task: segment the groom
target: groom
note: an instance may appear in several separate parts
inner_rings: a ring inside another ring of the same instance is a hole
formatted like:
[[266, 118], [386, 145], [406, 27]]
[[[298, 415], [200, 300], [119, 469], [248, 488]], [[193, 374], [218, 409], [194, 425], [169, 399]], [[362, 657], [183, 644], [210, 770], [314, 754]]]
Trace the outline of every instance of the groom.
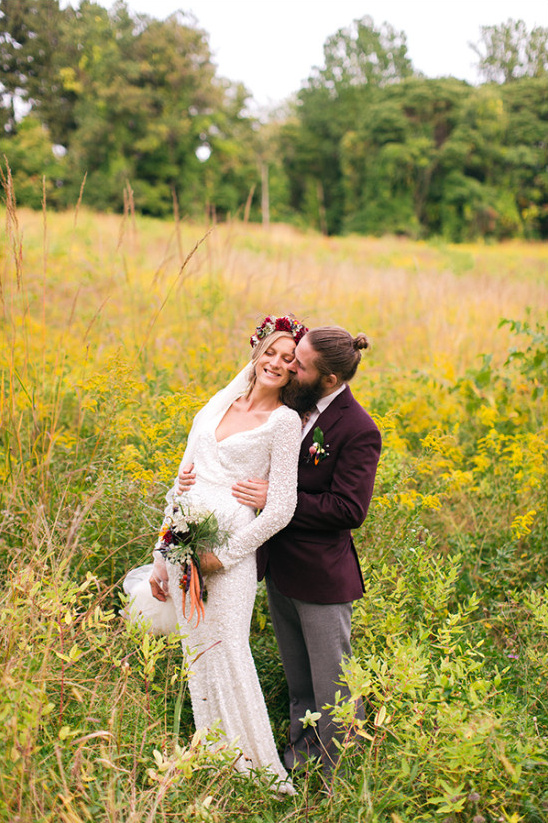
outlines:
[[[366, 335], [352, 336], [340, 327], [323, 327], [310, 330], [296, 347], [296, 374], [285, 401], [303, 415], [303, 433], [299, 462], [297, 507], [290, 524], [258, 550], [259, 580], [265, 577], [272, 620], [288, 684], [290, 701], [290, 738], [284, 756], [287, 769], [299, 768], [309, 757], [320, 756], [327, 777], [337, 762], [339, 749], [336, 741], [343, 735], [324, 706], [334, 704], [337, 690], [347, 699], [350, 691], [340, 683], [343, 659], [351, 654], [350, 636], [353, 601], [363, 596], [363, 579], [350, 531], [363, 523], [370, 503], [381, 446], [381, 436], [374, 421], [352, 396], [348, 383], [354, 375], [361, 358], [360, 350], [368, 347]], [[241, 502], [261, 508], [266, 500], [265, 485], [249, 480], [234, 486], [234, 494]], [[317, 726], [302, 723], [308, 712], [314, 715]], [[357, 715], [363, 718], [363, 708], [360, 704]]]

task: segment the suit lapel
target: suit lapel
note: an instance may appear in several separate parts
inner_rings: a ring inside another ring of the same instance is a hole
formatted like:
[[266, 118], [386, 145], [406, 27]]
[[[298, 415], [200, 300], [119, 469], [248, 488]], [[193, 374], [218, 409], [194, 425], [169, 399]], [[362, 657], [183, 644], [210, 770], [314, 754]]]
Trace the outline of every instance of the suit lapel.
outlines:
[[313, 440], [313, 432], [317, 426], [322, 430], [326, 442], [328, 442], [328, 434], [337, 424], [344, 413], [344, 409], [348, 407], [352, 399], [352, 395], [348, 385], [345, 390], [338, 395], [320, 415], [302, 442], [301, 451], [301, 457], [308, 456], [309, 448], [312, 444]]
[[344, 391], [331, 402], [325, 411], [320, 414], [313, 428], [319, 426], [322, 430], [325, 436], [338, 423], [344, 412], [344, 409], [349, 406], [352, 398], [350, 388], [347, 386]]

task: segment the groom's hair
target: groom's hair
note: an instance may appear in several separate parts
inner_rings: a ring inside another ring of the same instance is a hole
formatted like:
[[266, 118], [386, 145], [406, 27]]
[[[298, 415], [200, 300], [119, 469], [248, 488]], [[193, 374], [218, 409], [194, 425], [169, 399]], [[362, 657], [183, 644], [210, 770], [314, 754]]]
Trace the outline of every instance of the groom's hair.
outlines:
[[361, 359], [361, 350], [370, 348], [370, 343], [365, 333], [359, 333], [356, 337], [352, 337], [348, 331], [338, 326], [325, 326], [311, 329], [305, 336], [315, 352], [315, 366], [323, 377], [333, 374], [342, 382], [348, 382], [353, 378]]

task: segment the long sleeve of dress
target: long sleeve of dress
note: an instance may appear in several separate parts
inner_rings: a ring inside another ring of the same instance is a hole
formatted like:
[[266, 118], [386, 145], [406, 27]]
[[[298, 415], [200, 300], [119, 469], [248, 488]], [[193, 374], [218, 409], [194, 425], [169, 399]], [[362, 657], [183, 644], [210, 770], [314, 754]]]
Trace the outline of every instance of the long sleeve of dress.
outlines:
[[297, 414], [283, 406], [272, 427], [272, 436], [270, 453], [269, 486], [265, 508], [254, 520], [234, 533], [220, 549], [216, 550], [216, 554], [225, 568], [230, 568], [248, 554], [254, 551], [274, 534], [286, 526], [290, 521], [297, 503], [297, 469], [301, 438], [301, 422]]

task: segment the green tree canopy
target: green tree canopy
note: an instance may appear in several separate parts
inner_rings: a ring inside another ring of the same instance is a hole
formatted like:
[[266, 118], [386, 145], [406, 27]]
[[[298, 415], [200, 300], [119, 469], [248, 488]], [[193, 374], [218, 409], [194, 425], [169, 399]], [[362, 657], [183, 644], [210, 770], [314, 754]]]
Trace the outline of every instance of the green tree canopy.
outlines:
[[341, 161], [341, 143], [346, 133], [353, 128], [357, 117], [371, 102], [379, 89], [388, 88], [414, 72], [407, 54], [406, 36], [386, 23], [377, 28], [371, 17], [366, 16], [339, 30], [327, 40], [324, 49], [324, 66], [316, 69], [298, 96], [298, 118], [302, 127], [295, 136], [287, 168], [290, 179], [290, 198], [294, 208], [305, 213], [310, 221], [324, 232], [337, 233], [344, 228], [345, 197]]
[[[218, 212], [232, 211], [245, 202], [249, 189], [249, 170], [255, 166], [244, 154], [254, 125], [243, 113], [248, 94], [244, 87], [216, 77], [206, 32], [198, 28], [194, 16], [178, 12], [162, 21], [143, 15], [133, 15], [121, 0], [109, 10], [90, 0], [83, 0], [78, 7], [59, 8], [58, 0], [2, 0], [0, 43], [0, 76], [10, 108], [6, 118], [15, 132], [14, 101], [18, 98], [29, 106], [48, 131], [51, 142], [62, 144], [66, 149], [64, 185], [55, 193], [58, 202], [74, 202], [86, 174], [85, 202], [99, 209], [121, 209], [127, 182], [132, 186], [137, 207], [154, 214], [170, 213], [175, 195], [184, 211], [194, 210], [209, 201]], [[195, 155], [199, 145], [209, 144], [213, 152], [206, 170]]]
[[548, 28], [536, 27], [529, 32], [524, 20], [509, 20], [505, 23], [491, 26], [481, 26], [481, 43], [471, 46], [479, 59], [478, 68], [481, 76], [489, 82], [508, 83], [521, 77], [542, 77], [548, 73]]
[[413, 74], [412, 64], [407, 55], [407, 45], [406, 36], [403, 31], [398, 32], [386, 21], [377, 29], [371, 16], [364, 16], [347, 27], [340, 29], [326, 41], [324, 48], [325, 67], [316, 70], [308, 82], [312, 88], [325, 88], [337, 94], [350, 86], [361, 87], [369, 85], [382, 87], [390, 83], [397, 82]]
[[[8, 158], [21, 202], [38, 207], [45, 190], [50, 201], [61, 207], [76, 202], [85, 176], [84, 202], [100, 210], [122, 210], [131, 187], [135, 206], [145, 214], [170, 215], [175, 201], [180, 213], [241, 214], [257, 220], [262, 212], [328, 233], [401, 233], [416, 236], [440, 235], [454, 241], [484, 237], [548, 237], [548, 30], [538, 27], [529, 32], [522, 20], [482, 28], [482, 42], [475, 49], [486, 82], [476, 87], [453, 78], [431, 80], [415, 74], [408, 55], [405, 34], [365, 16], [330, 36], [324, 46], [324, 65], [315, 69], [281, 119], [262, 126], [246, 113], [248, 93], [244, 86], [217, 76], [206, 35], [192, 15], [179, 12], [163, 20], [135, 14], [120, 0], [109, 10], [91, 0], [60, 9], [59, 0], [0, 0], [0, 102], [1, 154]], [[16, 113], [23, 105], [31, 110], [23, 120]]]
[[41, 118], [55, 122], [62, 133], [70, 124], [70, 100], [65, 96], [60, 77], [56, 73], [54, 63], [55, 57], [62, 48], [62, 23], [63, 13], [60, 9], [58, 0], [0, 0], [0, 81], [4, 96], [4, 108], [8, 110], [7, 121], [9, 131], [15, 131], [17, 122], [16, 113], [17, 103], [25, 104], [41, 110]]

